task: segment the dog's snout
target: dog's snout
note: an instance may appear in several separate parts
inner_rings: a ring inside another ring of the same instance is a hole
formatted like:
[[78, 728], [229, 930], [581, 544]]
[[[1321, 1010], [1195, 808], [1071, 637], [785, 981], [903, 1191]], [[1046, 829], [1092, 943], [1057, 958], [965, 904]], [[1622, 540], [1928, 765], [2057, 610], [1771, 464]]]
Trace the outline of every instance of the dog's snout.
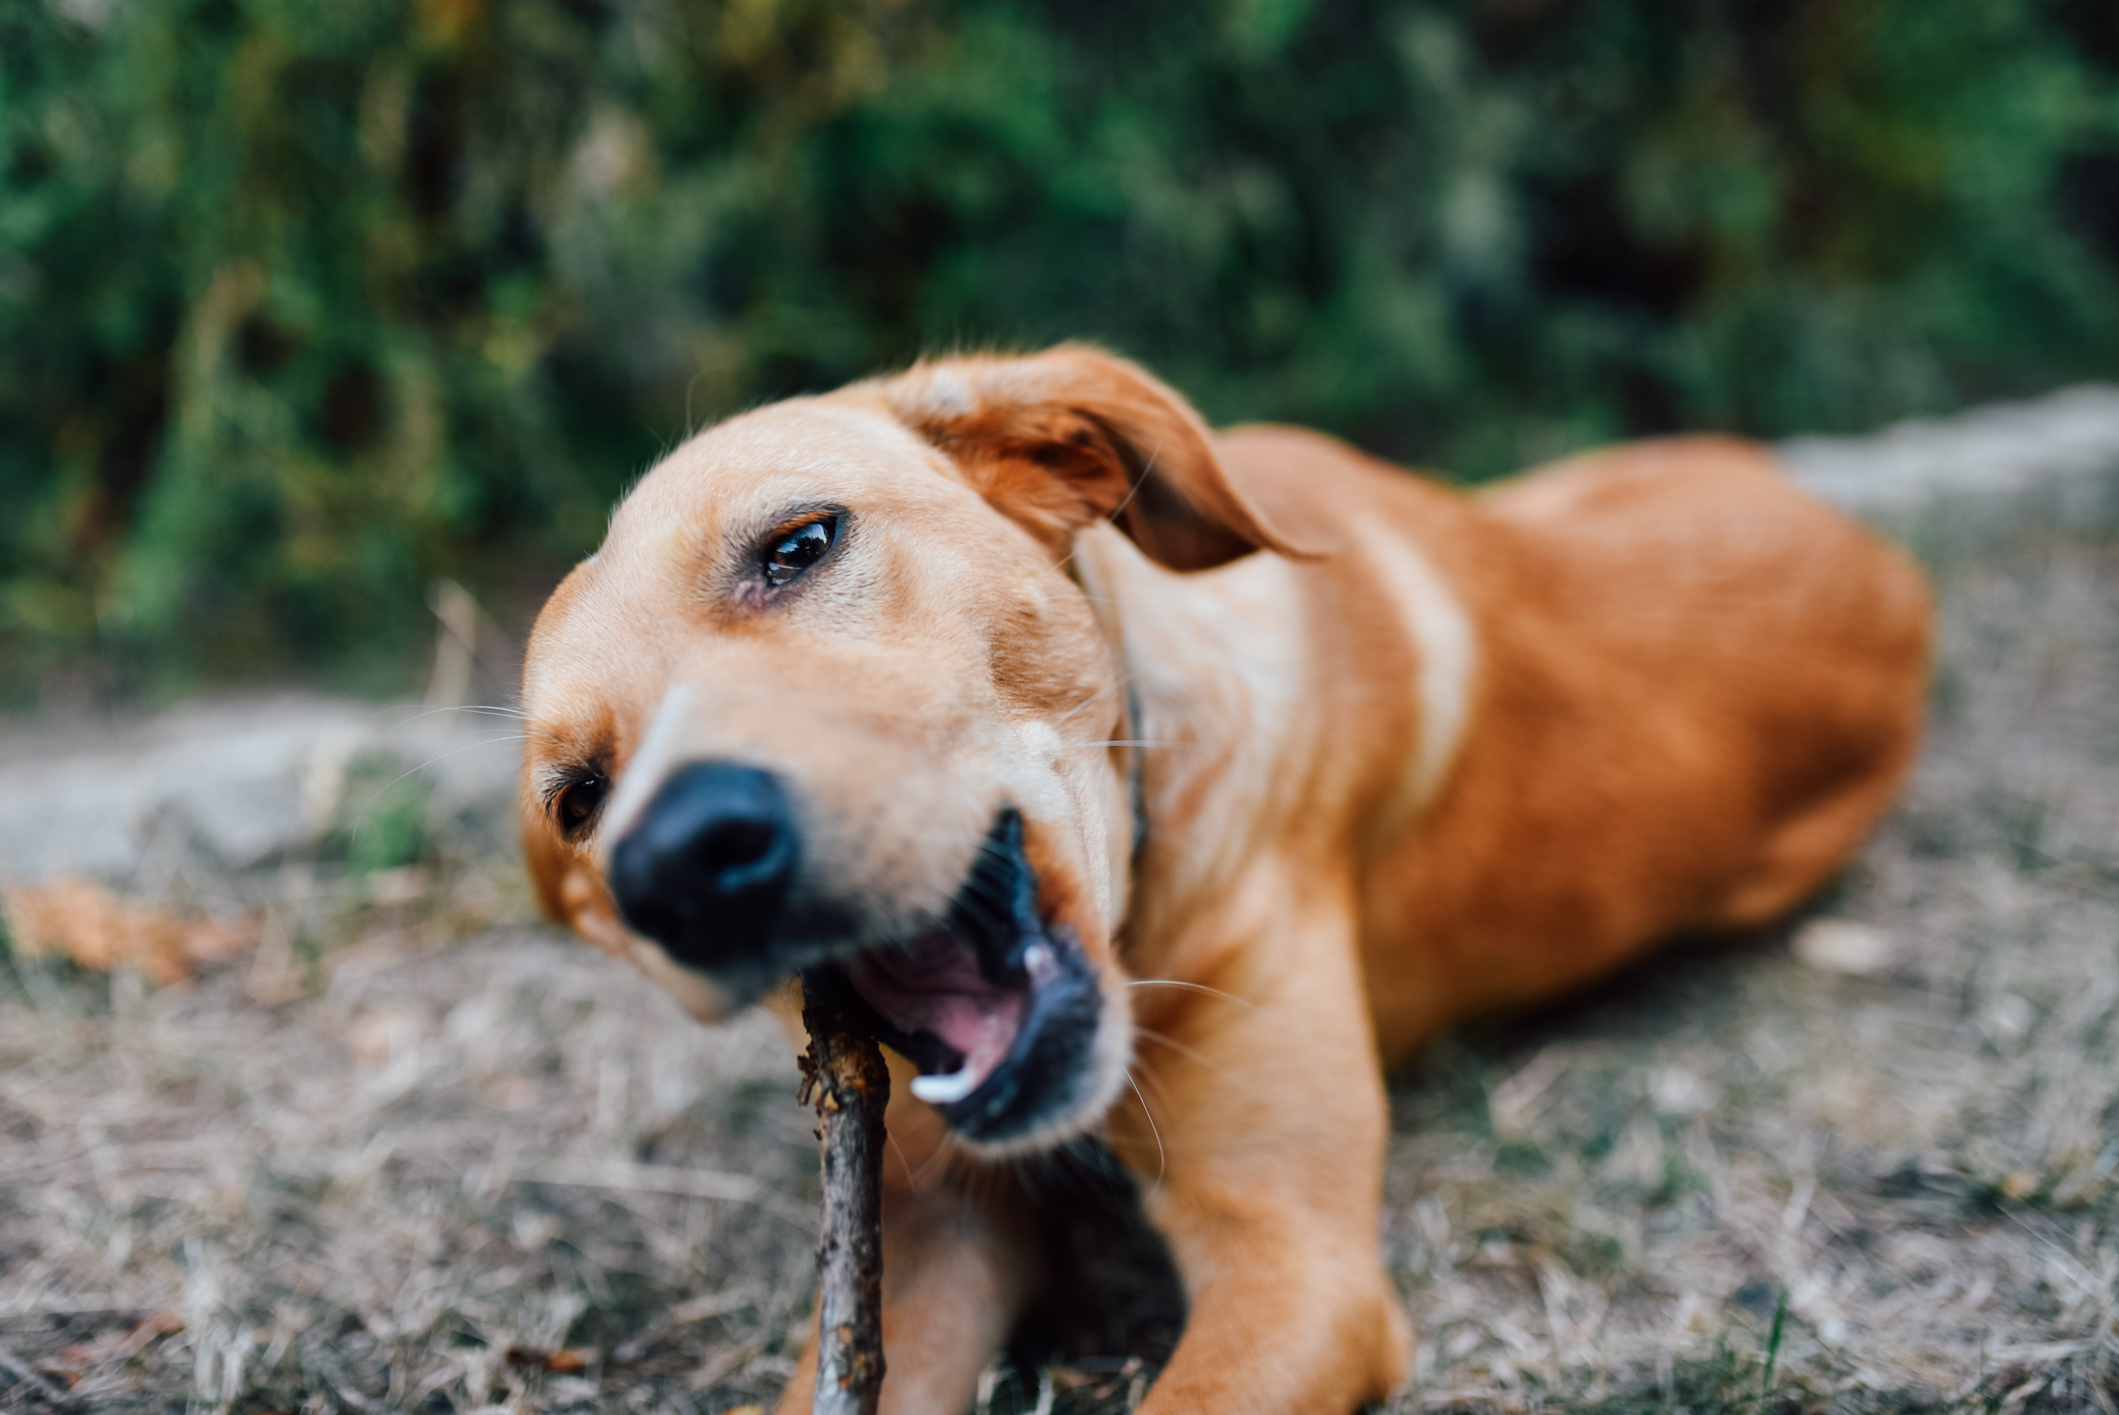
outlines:
[[756, 965], [766, 950], [800, 858], [800, 831], [787, 791], [774, 773], [730, 762], [711, 761], [690, 764], [669, 775], [628, 833], [612, 848], [608, 877], [615, 900], [631, 927], [661, 944], [678, 960], [708, 971]]

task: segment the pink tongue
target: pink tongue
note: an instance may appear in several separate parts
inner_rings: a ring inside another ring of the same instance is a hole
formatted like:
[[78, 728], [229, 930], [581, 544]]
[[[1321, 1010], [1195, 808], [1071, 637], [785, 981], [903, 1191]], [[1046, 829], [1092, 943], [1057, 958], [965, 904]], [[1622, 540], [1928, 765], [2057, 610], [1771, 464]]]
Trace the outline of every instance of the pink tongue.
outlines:
[[933, 997], [933, 1011], [921, 1025], [965, 1056], [965, 1067], [975, 1080], [983, 1080], [1003, 1061], [1019, 1030], [1021, 1019], [1021, 999], [996, 993], [979, 1000], [956, 994]]
[[929, 1032], [963, 1055], [973, 1082], [982, 1081], [1002, 1062], [1020, 1030], [1024, 1001], [1022, 994], [993, 987], [980, 973], [969, 950], [944, 936], [931, 936], [906, 951], [878, 950], [849, 961], [844, 968], [854, 987], [894, 1026], [905, 1033]]

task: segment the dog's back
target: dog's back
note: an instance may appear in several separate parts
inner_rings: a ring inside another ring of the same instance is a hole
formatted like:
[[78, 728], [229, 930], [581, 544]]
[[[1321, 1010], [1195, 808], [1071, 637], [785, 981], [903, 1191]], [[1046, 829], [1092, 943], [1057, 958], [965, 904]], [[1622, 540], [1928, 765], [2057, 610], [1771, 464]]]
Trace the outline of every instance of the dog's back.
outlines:
[[1682, 438], [1638, 444], [1574, 460], [1502, 487], [1486, 499], [1489, 510], [1540, 548], [1556, 606], [1576, 632], [1698, 717], [1729, 728], [1730, 750], [1756, 754], [1740, 765], [1754, 790], [1724, 806], [1755, 824], [1763, 842], [1751, 862], [1690, 927], [1741, 928], [1768, 921], [1798, 904], [1847, 859], [1889, 802], [1916, 749], [1924, 704], [1931, 612], [1926, 586], [1908, 558], [1793, 486], [1764, 448], [1724, 438]]
[[[1246, 490], [1340, 552], [1302, 573], [1307, 580], [1405, 580], [1374, 534], [1384, 525], [1447, 585], [1466, 623], [1462, 645], [1406, 616], [1416, 655], [1464, 654], [1461, 737], [1433, 794], [1415, 814], [1376, 806], [1363, 852], [1363, 945], [1381, 1049], [1393, 1058], [1453, 1020], [1485, 1009], [1535, 1002], [1597, 976], [1674, 933], [1758, 925], [1795, 907], [1847, 861], [1891, 799], [1916, 749], [1925, 689], [1928, 601], [1919, 574], [1901, 554], [1790, 485], [1764, 448], [1724, 438], [1668, 439], [1581, 457], [1467, 498], [1418, 482], [1327, 439], [1276, 427], [1228, 433], [1218, 449]], [[1420, 752], [1417, 727], [1394, 750]]]

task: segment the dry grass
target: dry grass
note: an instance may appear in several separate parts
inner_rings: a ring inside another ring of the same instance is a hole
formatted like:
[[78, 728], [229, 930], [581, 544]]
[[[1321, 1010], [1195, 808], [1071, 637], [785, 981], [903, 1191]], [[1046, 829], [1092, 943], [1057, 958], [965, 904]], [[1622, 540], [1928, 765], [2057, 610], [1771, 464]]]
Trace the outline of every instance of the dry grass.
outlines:
[[[1401, 1085], [1382, 1243], [1423, 1331], [1417, 1384], [1390, 1409], [2113, 1409], [2119, 1254], [2119, 549], [2080, 538], [1952, 559], [1944, 567], [1945, 649], [1934, 735], [1913, 796], [1824, 911], [1880, 930], [1888, 951], [1867, 976], [1803, 964], [1780, 939], [1670, 955], [1552, 1014], [1481, 1028], [1443, 1047]], [[0, 969], [0, 1409], [722, 1411], [771, 1398], [787, 1374], [809, 1299], [815, 1156], [784, 1044], [762, 1018], [701, 1030], [619, 966], [534, 927], [506, 862], [468, 855], [428, 861], [426, 876], [290, 866], [244, 887], [271, 911], [258, 949], [177, 988], [17, 956]], [[1055, 1412], [1122, 1410], [1139, 1397], [1174, 1318], [1140, 1278], [1107, 1275], [1076, 1307], [1050, 1381]], [[1106, 1199], [1076, 1178], [1080, 1247], [1118, 1244]], [[994, 1382], [993, 1410], [1030, 1409], [1039, 1382], [1010, 1373]]]

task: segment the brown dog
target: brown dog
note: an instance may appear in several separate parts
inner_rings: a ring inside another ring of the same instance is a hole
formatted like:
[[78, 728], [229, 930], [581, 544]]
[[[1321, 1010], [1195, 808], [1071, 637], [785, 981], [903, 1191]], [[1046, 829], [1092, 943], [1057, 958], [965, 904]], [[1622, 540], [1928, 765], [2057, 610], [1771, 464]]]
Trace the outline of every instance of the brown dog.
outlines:
[[[812, 966], [843, 968], [895, 1052], [885, 1219], [887, 1410], [956, 1412], [1041, 1280], [1037, 1219], [1012, 1158], [1096, 1131], [1146, 1183], [1146, 1213], [1168, 1240], [1191, 1301], [1183, 1339], [1143, 1408], [1152, 1415], [1347, 1411], [1405, 1379], [1410, 1332], [1375, 1246], [1387, 1113], [1380, 1071], [1456, 1018], [1554, 996], [1681, 932], [1742, 928], [1783, 914], [1845, 862], [1888, 803], [1915, 750], [1924, 692], [1930, 607], [1909, 562], [1787, 484], [1763, 449], [1715, 438], [1646, 443], [1583, 457], [1474, 497], [1444, 490], [1313, 433], [1267, 426], [1211, 435], [1180, 396], [1125, 361], [1073, 346], [1030, 358], [958, 358], [738, 416], [678, 448], [618, 508], [604, 546], [557, 590], [533, 633], [527, 670], [526, 850], [546, 908], [713, 1018]], [[781, 1408], [809, 1407], [807, 1358]]]

